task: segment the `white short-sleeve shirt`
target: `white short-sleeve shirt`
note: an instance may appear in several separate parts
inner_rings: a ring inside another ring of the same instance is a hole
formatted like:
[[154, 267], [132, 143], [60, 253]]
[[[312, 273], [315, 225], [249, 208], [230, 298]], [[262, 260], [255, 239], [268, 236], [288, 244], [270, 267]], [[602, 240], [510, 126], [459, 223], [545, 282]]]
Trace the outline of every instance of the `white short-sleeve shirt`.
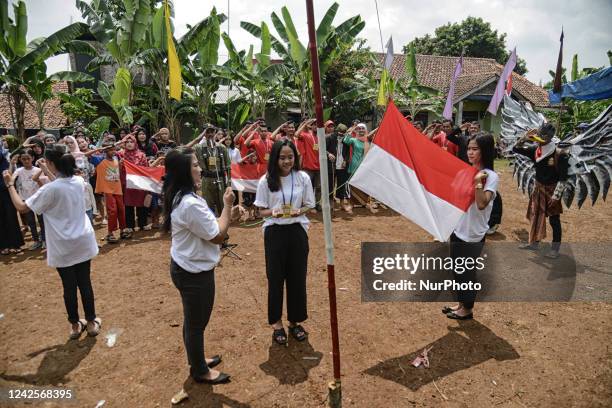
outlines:
[[[275, 192], [270, 192], [265, 174], [259, 181], [254, 205], [261, 208], [274, 209], [281, 209], [284, 201], [287, 205], [290, 201], [293, 209], [298, 209], [304, 207], [314, 208], [316, 203], [313, 188], [309, 177], [304, 171], [292, 171], [289, 175], [281, 178], [281, 188]], [[274, 224], [279, 225], [286, 225], [296, 223], [300, 223], [306, 231], [309, 226], [309, 221], [305, 214], [295, 217], [286, 218], [278, 217], [269, 217], [264, 220], [263, 228]]]
[[171, 211], [171, 231], [172, 235], [171, 252], [172, 259], [184, 270], [193, 273], [212, 270], [220, 260], [220, 250], [219, 245], [209, 241], [216, 237], [220, 231], [217, 219], [208, 206], [205, 200], [194, 193], [184, 195], [180, 203]]
[[25, 167], [21, 167], [16, 169], [14, 173], [14, 177], [16, 177], [16, 187], [19, 194], [23, 201], [32, 196], [39, 188], [38, 183], [32, 179], [36, 174], [42, 171], [40, 168], [34, 167], [27, 169]]
[[461, 219], [454, 232], [458, 238], [466, 242], [478, 242], [482, 240], [489, 228], [488, 222], [492, 211], [493, 203], [496, 195], [499, 177], [494, 171], [487, 169], [483, 170], [488, 174], [483, 188], [485, 192], [490, 190], [493, 194], [492, 198], [484, 210], [479, 210], [476, 202], [473, 202]]
[[94, 231], [86, 214], [83, 196], [85, 189], [84, 180], [79, 177], [74, 176], [70, 177], [59, 177], [53, 181], [43, 186], [33, 195], [24, 202], [35, 214], [44, 214], [45, 234], [47, 249], [47, 261], [49, 266], [57, 268], [71, 266], [89, 260], [99, 253]]

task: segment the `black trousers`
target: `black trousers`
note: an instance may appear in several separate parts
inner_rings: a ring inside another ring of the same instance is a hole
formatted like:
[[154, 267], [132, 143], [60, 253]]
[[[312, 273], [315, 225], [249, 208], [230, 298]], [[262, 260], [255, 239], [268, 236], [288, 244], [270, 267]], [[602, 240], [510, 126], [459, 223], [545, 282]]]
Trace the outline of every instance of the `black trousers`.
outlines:
[[[480, 242], [465, 242], [459, 238], [453, 233], [450, 238], [450, 257], [453, 258], [453, 263], [458, 258], [476, 258], [480, 256], [485, 242], [485, 238], [484, 236]], [[457, 301], [463, 304], [465, 308], [469, 309], [473, 308], [476, 296], [476, 290], [460, 290], [456, 292]], [[465, 268], [464, 273], [458, 273], [454, 270], [454, 280], [458, 283], [476, 282], [476, 270], [475, 266], [470, 268]]]
[[197, 273], [192, 273], [184, 270], [172, 260], [171, 265], [171, 277], [174, 284], [179, 291], [182, 300], [184, 317], [183, 328], [183, 338], [190, 370], [191, 377], [198, 377], [207, 373], [209, 369], [205, 362], [204, 345], [204, 331], [209, 321], [213, 309], [215, 289], [214, 269]]
[[[30, 229], [31, 234], [34, 241], [45, 241], [45, 235], [43, 215], [38, 215], [33, 212], [34, 211], [30, 211], [24, 215], [28, 226]], [[37, 228], [36, 219], [40, 227], [40, 234]]]
[[282, 312], [284, 287], [286, 282], [287, 302], [287, 318], [289, 322], [296, 323], [307, 320], [307, 297], [306, 286], [307, 264], [309, 248], [307, 233], [300, 223], [286, 225], [271, 225], [265, 228], [264, 239], [266, 266], [266, 272], [268, 283], [268, 323], [273, 324], [281, 320]]
[[138, 228], [143, 229], [147, 224], [147, 213], [148, 209], [147, 207], [143, 207], [125, 206], [125, 212], [126, 224], [127, 228], [134, 229], [136, 225], [136, 217], [137, 219]]
[[347, 169], [338, 169], [340, 170], [335, 170], [336, 174], [336, 183], [337, 181], [336, 190], [336, 198], [342, 199], [346, 199], [350, 198], [349, 189], [349, 185], [346, 183], [349, 179], [349, 174]]
[[96, 318], [94, 298], [94, 294], [90, 277], [91, 259], [84, 262], [67, 267], [57, 268], [62, 281], [64, 302], [68, 316], [68, 321], [73, 324], [79, 321], [77, 289], [80, 291], [82, 304], [85, 314], [86, 321], [92, 321]]
[[562, 229], [560, 219], [560, 215], [549, 216], [549, 222], [552, 229], [552, 249], [557, 251], [560, 249], [562, 237]]
[[494, 226], [494, 225], [501, 224], [503, 211], [503, 206], [501, 194], [498, 191], [493, 202], [493, 205], [488, 224], [490, 228]]
[[0, 250], [9, 248], [14, 249], [20, 248], [24, 243], [23, 236], [20, 229], [17, 212], [11, 200], [8, 190], [4, 188], [0, 188]]

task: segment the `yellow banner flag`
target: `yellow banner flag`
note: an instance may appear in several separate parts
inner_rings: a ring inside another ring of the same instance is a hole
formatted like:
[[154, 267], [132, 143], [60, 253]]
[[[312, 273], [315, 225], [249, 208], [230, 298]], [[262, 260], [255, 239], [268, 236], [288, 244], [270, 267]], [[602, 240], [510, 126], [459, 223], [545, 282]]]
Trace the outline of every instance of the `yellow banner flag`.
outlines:
[[182, 86], [182, 82], [180, 62], [178, 56], [175, 46], [170, 23], [170, 9], [166, 0], [164, 3], [165, 11], [165, 22], [167, 38], [168, 57], [169, 75], [169, 96], [179, 101], [181, 100]]
[[377, 105], [380, 106], [386, 106], [387, 104], [387, 81], [388, 73], [387, 69], [383, 69], [380, 80], [380, 85], [378, 95]]

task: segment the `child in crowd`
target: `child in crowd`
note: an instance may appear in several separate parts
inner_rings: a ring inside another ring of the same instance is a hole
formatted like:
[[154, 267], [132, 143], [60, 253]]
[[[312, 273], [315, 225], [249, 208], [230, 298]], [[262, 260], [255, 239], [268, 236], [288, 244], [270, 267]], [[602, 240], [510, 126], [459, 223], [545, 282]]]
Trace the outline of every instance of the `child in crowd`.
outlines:
[[85, 182], [84, 198], [85, 206], [86, 213], [91, 223], [92, 227], [94, 227], [94, 215], [97, 215], [97, 211], [95, 198], [92, 186], [85, 178], [84, 174], [81, 170], [77, 168], [75, 175], [82, 178]]
[[105, 150], [105, 156], [104, 160], [100, 161], [96, 168], [97, 175], [96, 184], [96, 193], [103, 193], [105, 201], [108, 219], [108, 233], [106, 237], [107, 242], [112, 243], [117, 243], [118, 239], [114, 236], [114, 231], [118, 229], [117, 222], [121, 231], [120, 237], [124, 239], [132, 237], [126, 227], [125, 212], [120, 176], [119, 162], [115, 155], [116, 151], [114, 144], [104, 143], [103, 147]]
[[[38, 177], [42, 171], [33, 165], [34, 152], [31, 150], [25, 150], [18, 156], [22, 166], [16, 169], [13, 174], [13, 182], [20, 197], [25, 201], [39, 190], [39, 184], [37, 183]], [[31, 210], [22, 216], [29, 227], [34, 243], [28, 249], [33, 250], [41, 248], [45, 249], [45, 239], [43, 218], [42, 214], [36, 216]], [[39, 233], [36, 222], [37, 218], [40, 229], [40, 235]]]

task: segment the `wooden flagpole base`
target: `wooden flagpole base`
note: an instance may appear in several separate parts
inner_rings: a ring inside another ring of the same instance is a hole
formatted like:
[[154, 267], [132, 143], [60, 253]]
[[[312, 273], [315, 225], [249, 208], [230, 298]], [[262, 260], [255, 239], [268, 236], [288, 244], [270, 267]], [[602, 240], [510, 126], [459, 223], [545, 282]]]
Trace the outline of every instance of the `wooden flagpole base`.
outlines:
[[335, 380], [328, 383], [328, 399], [330, 408], [341, 408], [342, 404], [342, 399], [341, 384], [340, 380]]

